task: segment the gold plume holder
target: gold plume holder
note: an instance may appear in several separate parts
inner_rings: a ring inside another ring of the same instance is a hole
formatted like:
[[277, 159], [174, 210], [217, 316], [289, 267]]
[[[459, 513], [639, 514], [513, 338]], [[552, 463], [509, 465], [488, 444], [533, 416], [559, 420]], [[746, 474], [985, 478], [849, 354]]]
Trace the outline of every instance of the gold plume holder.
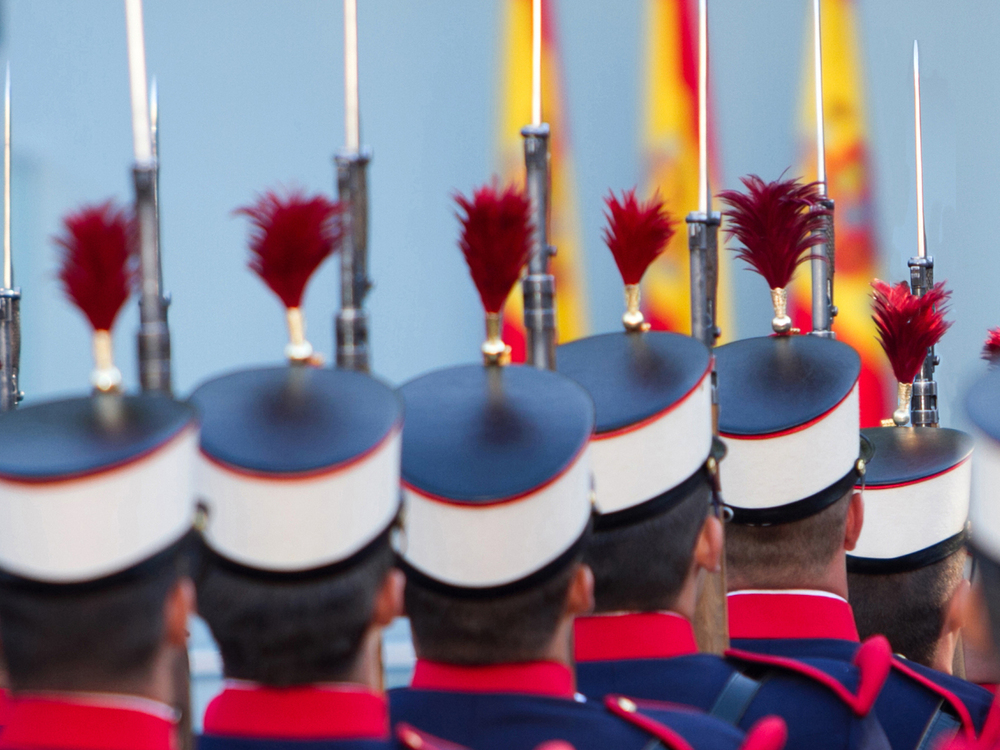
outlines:
[[787, 313], [787, 290], [784, 288], [774, 288], [770, 290], [771, 294], [772, 304], [775, 312], [775, 316], [772, 320], [771, 324], [774, 332], [781, 335], [786, 335], [793, 332], [791, 319]]
[[110, 330], [94, 330], [92, 345], [95, 367], [91, 374], [91, 383], [97, 393], [116, 393], [121, 391], [122, 376], [120, 370], [114, 365], [112, 340]]
[[299, 365], [321, 366], [323, 362], [322, 355], [315, 352], [311, 344], [305, 337], [305, 323], [303, 311], [298, 307], [290, 307], [285, 310], [290, 342], [285, 347], [284, 354], [292, 364]]
[[511, 363], [511, 347], [505, 344], [501, 337], [501, 329], [502, 313], [488, 313], [486, 315], [486, 331], [487, 337], [481, 347], [484, 365], [502, 367]]
[[897, 407], [894, 411], [891, 419], [882, 420], [882, 426], [906, 426], [910, 421], [910, 412], [913, 387], [912, 383], [906, 382], [897, 382]]
[[623, 315], [622, 321], [627, 332], [644, 332], [650, 330], [650, 324], [646, 322], [640, 308], [640, 284], [626, 284], [624, 288], [626, 304], [626, 311]]

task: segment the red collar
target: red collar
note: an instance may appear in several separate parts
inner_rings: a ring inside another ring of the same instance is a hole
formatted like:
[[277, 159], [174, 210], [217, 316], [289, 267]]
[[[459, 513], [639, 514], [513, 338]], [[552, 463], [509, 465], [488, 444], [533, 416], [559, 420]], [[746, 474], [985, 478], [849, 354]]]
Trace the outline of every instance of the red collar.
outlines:
[[678, 614], [654, 612], [653, 613], [607, 614], [576, 618], [574, 625], [575, 661], [582, 662], [634, 659], [658, 659], [698, 653], [692, 626], [689, 621]]
[[39, 750], [53, 748], [73, 748], [77, 750], [172, 750], [175, 746], [172, 712], [169, 707], [141, 698], [84, 694], [77, 696], [50, 696], [23, 694], [10, 699], [6, 725], [0, 737], [0, 748], [17, 748], [21, 750]]
[[312, 740], [341, 739], [385, 739], [390, 735], [386, 703], [382, 696], [360, 685], [312, 686], [276, 688], [245, 682], [232, 681], [207, 707], [204, 717], [204, 732], [209, 735], [267, 739]]
[[851, 606], [842, 598], [825, 592], [801, 591], [777, 591], [747, 591], [733, 592], [727, 595], [730, 637], [734, 639], [814, 639], [821, 638], [860, 641]]
[[574, 677], [568, 667], [558, 663], [549, 661], [481, 666], [463, 666], [418, 659], [410, 686], [415, 689], [479, 693], [512, 693], [565, 698], [572, 698], [575, 693]]

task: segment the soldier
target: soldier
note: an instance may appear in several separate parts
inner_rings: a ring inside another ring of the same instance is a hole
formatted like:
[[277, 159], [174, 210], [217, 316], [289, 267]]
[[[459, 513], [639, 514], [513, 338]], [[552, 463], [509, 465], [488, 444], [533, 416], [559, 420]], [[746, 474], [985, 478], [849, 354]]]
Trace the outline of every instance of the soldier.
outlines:
[[[576, 696], [572, 668], [572, 618], [589, 612], [593, 604], [593, 577], [582, 559], [591, 524], [591, 466], [588, 446], [594, 423], [593, 404], [583, 388], [560, 374], [529, 367], [501, 366], [509, 351], [500, 338], [500, 309], [529, 252], [528, 200], [515, 190], [481, 189], [472, 200], [457, 199], [464, 212], [462, 246], [487, 312], [487, 341], [483, 346], [485, 364], [446, 368], [412, 380], [400, 388], [407, 417], [402, 463], [405, 527], [399, 552], [407, 579], [405, 599], [418, 659], [410, 688], [389, 692], [393, 718], [480, 750], [534, 746], [546, 740], [563, 740], [578, 748], [642, 748], [658, 740], [669, 747], [734, 747], [742, 743], [741, 733], [718, 720], [687, 710], [648, 711], [646, 706], [622, 697], [607, 698], [607, 709]], [[784, 726], [775, 718], [748, 742], [783, 743]]]
[[[591, 445], [598, 515], [583, 558], [595, 575], [595, 615], [576, 619], [574, 643], [579, 690], [594, 698], [614, 693], [695, 706], [745, 728], [766, 714], [780, 714], [789, 726], [788, 748], [888, 747], [888, 742], [871, 710], [879, 687], [876, 682], [888, 674], [890, 654], [884, 640], [870, 644], [871, 656], [862, 679], [854, 666], [842, 665], [842, 682], [875, 681], [875, 687], [863, 703], [845, 700], [845, 692], [819, 678], [806, 664], [769, 669], [753, 662], [728, 662], [709, 654], [698, 654], [691, 623], [701, 570], [719, 570], [722, 547], [721, 523], [711, 510], [722, 450], [717, 440], [713, 451], [710, 354], [702, 343], [680, 334], [645, 331], [637, 293], [632, 292], [625, 318], [626, 332], [590, 337], [558, 347], [559, 370], [584, 386], [596, 403], [596, 434]], [[657, 197], [642, 205], [631, 191], [621, 199], [607, 198], [609, 226], [604, 235], [628, 288], [637, 289], [645, 268], [662, 250], [673, 232], [672, 220]]]
[[[742, 340], [718, 348], [719, 430], [729, 449], [725, 465], [726, 503], [734, 512], [727, 536], [730, 635], [737, 649], [780, 657], [849, 661], [859, 658], [859, 637], [847, 596], [846, 554], [856, 547], [864, 518], [864, 504], [857, 486], [870, 455], [859, 450], [858, 381], [861, 361], [854, 349], [832, 339], [794, 335], [784, 307], [784, 287], [810, 247], [812, 228], [804, 217], [816, 217], [816, 198], [809, 186], [745, 178], [749, 194], [723, 193], [731, 208], [732, 233], [745, 245], [740, 255], [766, 276], [775, 303], [774, 336]], [[876, 713], [894, 748], [909, 750], [929, 742], [946, 729], [982, 727], [990, 696], [976, 686], [915, 664], [894, 660], [892, 672], [876, 703]]]
[[286, 305], [290, 336], [287, 365], [239, 371], [203, 383], [190, 398], [201, 414], [202, 432], [198, 487], [203, 506], [204, 563], [197, 581], [200, 610], [220, 647], [227, 687], [207, 707], [199, 747], [207, 749], [287, 747], [344, 748], [390, 746], [388, 714], [381, 688], [380, 632], [401, 610], [403, 584], [390, 541], [399, 511], [399, 469], [402, 417], [399, 399], [388, 386], [362, 373], [313, 367], [314, 353], [305, 335], [300, 305], [309, 276], [341, 242], [340, 207], [320, 196], [286, 195], [268, 194], [243, 212], [254, 221], [251, 266]]
[[[951, 674], [969, 586], [964, 577], [966, 529], [970, 493], [972, 436], [949, 428], [908, 426], [910, 397], [906, 392], [897, 424], [861, 430], [874, 449], [863, 479], [865, 494], [865, 521], [855, 549], [847, 557], [849, 597], [861, 637], [880, 632], [887, 636], [895, 652], [914, 662]], [[950, 324], [944, 322], [946, 295], [939, 284], [921, 297], [912, 294], [904, 281], [893, 288], [883, 282], [875, 282], [876, 322], [882, 343], [899, 383], [912, 384], [929, 346], [935, 345]]]
[[127, 214], [109, 203], [69, 216], [58, 242], [64, 255], [60, 277], [67, 294], [93, 325], [96, 366], [92, 374], [94, 395], [42, 403], [5, 414], [0, 422], [0, 637], [13, 696], [0, 746], [25, 750], [40, 748], [122, 750], [168, 750], [176, 745], [172, 678], [177, 660], [186, 655], [187, 618], [194, 605], [194, 588], [188, 574], [194, 504], [192, 476], [199, 438], [194, 410], [165, 396], [123, 395], [111, 350], [111, 327], [130, 292], [133, 265], [132, 224]]

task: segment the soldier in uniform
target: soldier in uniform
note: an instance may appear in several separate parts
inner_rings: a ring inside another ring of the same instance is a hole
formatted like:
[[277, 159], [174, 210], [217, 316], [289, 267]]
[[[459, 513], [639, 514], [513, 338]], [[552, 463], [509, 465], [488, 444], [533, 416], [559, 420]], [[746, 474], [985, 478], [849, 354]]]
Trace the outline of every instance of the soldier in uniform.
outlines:
[[36, 404], [0, 416], [0, 629], [4, 662], [13, 695], [0, 745], [5, 748], [79, 750], [170, 750], [176, 740], [173, 676], [177, 661], [186, 655], [187, 620], [194, 607], [194, 587], [189, 577], [194, 497], [191, 479], [199, 441], [194, 409], [162, 395], [122, 395], [120, 374], [111, 359], [110, 332], [119, 309], [130, 294], [131, 226], [127, 216], [109, 203], [70, 216], [59, 242], [64, 252], [61, 278], [69, 296], [93, 324], [96, 366], [91, 378], [95, 394]]
[[[864, 661], [869, 674], [860, 677], [855, 666], [844, 664], [839, 678], [843, 683], [876, 682], [863, 703], [846, 699], [846, 692], [806, 665], [792, 662], [780, 669], [698, 653], [691, 623], [701, 570], [718, 570], [722, 551], [721, 522], [711, 510], [722, 450], [713, 437], [710, 354], [702, 342], [674, 333], [644, 331], [640, 312], [625, 332], [589, 337], [558, 347], [558, 369], [584, 386], [594, 399], [597, 431], [591, 444], [596, 504], [595, 531], [583, 555], [595, 576], [595, 615], [576, 618], [574, 640], [578, 688], [593, 699], [613, 693], [695, 706], [745, 728], [767, 714], [781, 715], [789, 726], [788, 748], [839, 748], [888, 747], [888, 742], [871, 710], [879, 687], [877, 680], [887, 675], [890, 653], [884, 641], [869, 644], [873, 656]], [[627, 228], [669, 225], [669, 217], [658, 198], [641, 205], [630, 192], [621, 200], [609, 198], [609, 226], [606, 236], [626, 280], [638, 283], [623, 255], [633, 257], [652, 241], [655, 252], [642, 254], [648, 264], [664, 246]]]
[[[846, 661], [858, 659], [860, 638], [848, 600], [846, 555], [856, 547], [864, 519], [863, 495], [856, 489], [870, 455], [867, 440], [859, 451], [858, 382], [861, 358], [848, 345], [826, 338], [791, 333], [790, 322], [776, 303], [775, 330], [779, 335], [737, 341], [717, 349], [719, 430], [729, 449], [725, 463], [726, 503], [734, 512], [727, 536], [730, 635], [735, 648], [776, 657]], [[901, 750], [927, 746], [945, 730], [981, 728], [991, 697], [978, 687], [919, 665], [896, 661], [876, 704], [876, 712], [894, 748]], [[761, 205], [742, 206], [729, 194], [738, 227], [767, 226]], [[813, 201], [785, 202], [787, 210], [812, 211]], [[802, 235], [778, 242], [770, 238], [776, 248], [801, 246]], [[736, 233], [745, 246], [756, 242], [750, 232]], [[772, 283], [772, 298], [780, 302]]]
[[[861, 637], [876, 633], [885, 634], [896, 653], [911, 661], [951, 674], [969, 586], [964, 577], [966, 531], [969, 505], [973, 440], [967, 433], [948, 428], [907, 426], [887, 420], [889, 425], [861, 430], [873, 449], [863, 480], [866, 519], [854, 550], [847, 555], [849, 597]], [[906, 349], [911, 343], [926, 351], [921, 335], [929, 322], [943, 333], [945, 307], [938, 303], [928, 316], [912, 315], [911, 305], [928, 305], [899, 286], [891, 291], [879, 281], [875, 292], [888, 304], [893, 293], [903, 304], [881, 307], [877, 322], [884, 326], [882, 315], [906, 316], [894, 330], [905, 331], [907, 335], [882, 341], [895, 368], [904, 364]], [[905, 382], [912, 382], [909, 371], [902, 373]]]
[[[201, 456], [197, 481], [203, 516], [204, 561], [197, 580], [199, 608], [220, 647], [226, 688], [207, 706], [199, 746], [202, 750], [253, 748], [378, 748], [391, 746], [387, 706], [381, 691], [380, 633], [402, 610], [402, 575], [395, 567], [391, 539], [399, 512], [399, 470], [402, 418], [401, 402], [392, 389], [364, 373], [313, 367], [313, 352], [298, 326], [291, 326], [287, 364], [239, 371], [213, 379], [198, 387], [190, 399], [202, 415]], [[311, 272], [340, 243], [339, 208], [321, 196], [269, 194], [245, 212], [256, 223], [251, 242], [254, 269], [285, 302], [293, 319]]]
[[[593, 577], [581, 558], [590, 535], [592, 507], [590, 443], [595, 413], [588, 393], [564, 375], [524, 366], [503, 366], [505, 348], [499, 337], [499, 311], [528, 253], [528, 201], [511, 188], [502, 194], [485, 187], [470, 201], [459, 201], [465, 211], [463, 248], [487, 310], [489, 338], [484, 346], [485, 365], [454, 366], [419, 377], [400, 387], [407, 420], [402, 457], [405, 527], [399, 550], [406, 577], [405, 603], [418, 659], [410, 688], [390, 691], [392, 718], [480, 750], [532, 747], [544, 741], [563, 740], [578, 748], [642, 748], [657, 740], [668, 747], [735, 747], [743, 742], [742, 733], [720, 721], [688, 710], [650, 710], [642, 702], [611, 696], [603, 707], [576, 695], [572, 667], [572, 619], [593, 607]], [[747, 742], [783, 744], [784, 728], [776, 718]]]

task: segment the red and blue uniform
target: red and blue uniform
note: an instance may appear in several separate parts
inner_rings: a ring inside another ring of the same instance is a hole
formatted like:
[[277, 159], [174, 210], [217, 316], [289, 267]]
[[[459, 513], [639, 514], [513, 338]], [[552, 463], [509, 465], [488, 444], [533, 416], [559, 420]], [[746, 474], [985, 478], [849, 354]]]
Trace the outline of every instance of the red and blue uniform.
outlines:
[[384, 697], [361, 686], [342, 684], [333, 685], [275, 688], [231, 680], [222, 692], [209, 704], [204, 717], [202, 735], [198, 740], [198, 750], [380, 750], [397, 746], [390, 736], [387, 705]]
[[176, 746], [176, 712], [169, 706], [138, 697], [98, 694], [22, 694], [10, 699], [6, 707], [6, 725], [0, 735], [0, 747], [4, 750], [174, 750]]
[[[841, 690], [807, 665], [776, 667], [745, 660], [726, 660], [713, 655], [698, 653], [692, 626], [686, 618], [672, 612], [601, 615], [579, 618], [575, 622], [575, 656], [578, 689], [594, 699], [612, 693], [693, 706], [747, 729], [766, 715], [780, 715], [788, 725], [787, 749], [849, 748], [853, 750], [889, 748], [888, 740], [873, 712], [874, 694], [867, 701], [852, 701], [849, 694], [857, 694], [862, 670], [851, 664], [832, 665]], [[881, 657], [887, 663], [890, 657], [887, 645]], [[879, 671], [879, 665], [872, 664], [869, 670]]]
[[[730, 636], [733, 649], [779, 659], [785, 657], [804, 661], [827, 672], [843, 663], [853, 661], [861, 645], [850, 605], [843, 598], [826, 592], [804, 590], [800, 591], [743, 591], [731, 593], [728, 598]], [[931, 749], [938, 735], [960, 733], [968, 737], [983, 729], [993, 697], [977, 685], [895, 656], [890, 674], [875, 704], [875, 712], [894, 750]]]
[[744, 734], [730, 725], [689, 708], [610, 698], [605, 705], [589, 701], [576, 693], [572, 673], [567, 667], [551, 661], [478, 667], [457, 666], [418, 660], [410, 688], [389, 691], [392, 722], [405, 722], [443, 738], [479, 750], [508, 750], [512, 748], [533, 748], [545, 742], [558, 740], [570, 743], [576, 750], [646, 748], [655, 740], [674, 750], [718, 750], [743, 747]]

